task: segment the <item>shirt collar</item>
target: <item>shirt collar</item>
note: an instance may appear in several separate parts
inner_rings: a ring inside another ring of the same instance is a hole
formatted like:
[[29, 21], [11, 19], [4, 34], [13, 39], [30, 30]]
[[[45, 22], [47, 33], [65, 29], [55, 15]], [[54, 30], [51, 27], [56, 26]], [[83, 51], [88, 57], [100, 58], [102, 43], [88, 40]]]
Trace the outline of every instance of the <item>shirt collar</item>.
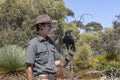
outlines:
[[43, 42], [41, 41], [49, 41], [49, 37], [47, 36], [46, 35], [46, 40], [42, 37], [43, 36], [38, 35], [36, 37], [38, 41]]

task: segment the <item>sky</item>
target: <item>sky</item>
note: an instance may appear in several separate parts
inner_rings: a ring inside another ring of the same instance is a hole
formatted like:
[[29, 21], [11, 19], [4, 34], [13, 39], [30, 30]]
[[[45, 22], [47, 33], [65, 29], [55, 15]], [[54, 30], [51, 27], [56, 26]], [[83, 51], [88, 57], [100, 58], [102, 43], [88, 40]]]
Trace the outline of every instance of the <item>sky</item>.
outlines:
[[64, 0], [66, 7], [70, 9], [74, 12], [75, 16], [75, 18], [69, 17], [68, 20], [71, 21], [77, 19], [75, 20], [80, 20], [80, 16], [84, 14], [89, 14], [87, 15], [82, 16], [85, 18], [83, 19], [82, 17], [81, 21], [85, 24], [86, 24], [93, 21], [96, 22], [100, 23], [103, 27], [112, 27], [112, 23], [114, 20], [118, 20], [117, 19], [115, 16], [120, 14], [120, 0]]

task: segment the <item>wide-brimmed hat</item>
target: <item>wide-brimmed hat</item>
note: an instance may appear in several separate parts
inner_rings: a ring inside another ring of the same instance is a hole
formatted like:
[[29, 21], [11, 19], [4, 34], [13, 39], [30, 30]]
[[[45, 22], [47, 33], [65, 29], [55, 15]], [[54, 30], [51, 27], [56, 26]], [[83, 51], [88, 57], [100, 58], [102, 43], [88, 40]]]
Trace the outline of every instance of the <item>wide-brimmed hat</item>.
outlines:
[[44, 15], [40, 15], [35, 19], [35, 23], [32, 27], [32, 28], [37, 25], [41, 23], [52, 23], [50, 24], [55, 23], [57, 23], [57, 20], [51, 20], [49, 16], [45, 14]]

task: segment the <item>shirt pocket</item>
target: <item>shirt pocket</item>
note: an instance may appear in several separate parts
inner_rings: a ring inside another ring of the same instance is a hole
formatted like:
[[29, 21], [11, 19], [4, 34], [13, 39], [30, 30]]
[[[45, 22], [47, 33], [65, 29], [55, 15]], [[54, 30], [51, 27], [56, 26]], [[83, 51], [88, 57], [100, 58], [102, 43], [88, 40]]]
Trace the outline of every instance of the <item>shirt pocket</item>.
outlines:
[[38, 51], [36, 55], [36, 59], [35, 59], [37, 63], [42, 64], [44, 64], [48, 62], [48, 54], [47, 50], [40, 50], [42, 51]]
[[51, 52], [54, 58], [54, 60], [56, 60], [60, 59], [60, 55], [56, 48], [54, 46], [51, 50]]

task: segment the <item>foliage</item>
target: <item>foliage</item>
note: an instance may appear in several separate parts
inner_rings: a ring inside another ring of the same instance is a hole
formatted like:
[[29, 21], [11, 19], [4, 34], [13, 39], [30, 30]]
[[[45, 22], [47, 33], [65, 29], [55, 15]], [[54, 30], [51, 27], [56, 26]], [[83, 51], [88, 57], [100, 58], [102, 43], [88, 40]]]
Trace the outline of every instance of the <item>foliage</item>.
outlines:
[[[108, 76], [110, 74], [118, 76], [116, 77], [120, 76], [119, 73], [120, 75], [120, 67], [119, 69], [120, 63], [120, 59], [119, 61], [120, 58], [119, 57], [120, 55], [115, 54], [112, 53], [108, 54], [101, 54], [94, 56], [92, 56], [89, 60], [87, 64], [88, 65], [90, 66], [86, 68], [85, 67], [85, 66], [83, 67], [85, 68], [81, 68], [80, 66], [83, 66], [83, 64], [82, 64], [79, 62], [84, 62], [79, 60], [76, 60], [75, 64], [75, 68], [74, 66], [76, 72], [78, 76], [76, 76], [80, 79], [89, 79], [87, 78], [92, 79], [96, 79], [97, 77], [97, 79], [101, 77], [102, 75], [103, 74]], [[111, 69], [115, 69], [116, 71], [115, 73], [114, 70], [111, 74], [110, 70], [111, 72]], [[111, 56], [113, 55], [118, 55], [116, 56]], [[107, 58], [110, 57], [111, 57], [111, 59]], [[85, 62], [84, 64], [85, 65], [86, 65]], [[87, 60], [83, 60], [85, 61]]]
[[[0, 33], [4, 33], [1, 35], [0, 36], [0, 45], [2, 46], [6, 44], [18, 44], [24, 46], [29, 39], [32, 38], [35, 33], [34, 34], [34, 29], [32, 30], [30, 30], [31, 28], [35, 23], [35, 19], [38, 15], [43, 14], [48, 14], [51, 18], [52, 19], [56, 19], [58, 21], [57, 28], [52, 34], [52, 35], [56, 37], [53, 38], [57, 38], [58, 41], [57, 46], [58, 44], [58, 49], [60, 49], [62, 43], [62, 40], [61, 40], [64, 33], [63, 29], [64, 23], [64, 18], [68, 16], [74, 16], [74, 13], [68, 8], [67, 8], [62, 0], [30, 0], [9, 0], [4, 0], [0, 5]], [[58, 50], [60, 51], [62, 50]], [[7, 31], [4, 31], [5, 30]]]
[[21, 74], [21, 71], [23, 76], [24, 74], [25, 67], [24, 62], [24, 50], [21, 48], [17, 46], [13, 45], [9, 46], [10, 45], [7, 45], [1, 48], [0, 49], [0, 71], [1, 71], [5, 74], [2, 74], [6, 77], [5, 75], [9, 74], [8, 75], [8, 76], [11, 75], [17, 75]]
[[120, 22], [118, 21], [114, 21], [113, 24], [113, 28], [116, 29], [120, 29]]
[[14, 30], [10, 29], [8, 32], [5, 30], [1, 31], [0, 34], [1, 34], [0, 37], [0, 45], [1, 47], [5, 45], [18, 45], [24, 47], [25, 47], [25, 46], [29, 39], [33, 37], [34, 31], [33, 31], [29, 29], [22, 30], [20, 29]]
[[[53, 19], [59, 20], [58, 21], [59, 23], [62, 19], [63, 21], [65, 17], [68, 16], [74, 16], [73, 12], [70, 9], [66, 8], [62, 0], [54, 1], [56, 0], [34, 0], [36, 1], [32, 0], [16, 0], [18, 1], [14, 0], [5, 0], [2, 4], [1, 2], [0, 8], [1, 6], [0, 13], [1, 11], [0, 19], [2, 22], [1, 24], [0, 22], [1, 28], [1, 29], [5, 29], [9, 27], [11, 27], [15, 29], [19, 27], [22, 28], [25, 26], [32, 26], [34, 24], [34, 20], [36, 17], [37, 16], [41, 14], [47, 14]], [[69, 15], [70, 14], [72, 15]]]
[[72, 24], [73, 22], [76, 26], [77, 27], [81, 29], [85, 29], [85, 25], [80, 21], [75, 21], [77, 20], [71, 22]]
[[[117, 48], [120, 48], [118, 47], [120, 46], [116, 46], [118, 45], [119, 45], [119, 38], [120, 39], [118, 35], [119, 34], [119, 30], [115, 30], [110, 28], [106, 28], [105, 31], [99, 31], [89, 32], [85, 32], [81, 34], [78, 42], [79, 47], [77, 47], [77, 51], [78, 51], [75, 56], [74, 61], [74, 68], [76, 72], [80, 73], [79, 69], [80, 70], [85, 70], [87, 69], [91, 70], [90, 69], [103, 71], [107, 69], [113, 68], [117, 68], [115, 69], [119, 70], [119, 67], [117, 66], [120, 66], [119, 53]], [[81, 74], [81, 77], [86, 75], [89, 76], [88, 74], [83, 71], [83, 72], [81, 71], [81, 73], [83, 73], [85, 74]], [[83, 48], [81, 47], [85, 46], [86, 44], [89, 48], [89, 50], [87, 53], [87, 47]], [[86, 57], [90, 52], [92, 53], [90, 58], [89, 55], [86, 59]], [[116, 45], [113, 51], [113, 54], [112, 52], [112, 48]], [[87, 55], [85, 55], [84, 51], [85, 52], [86, 52]], [[85, 56], [84, 56], [80, 54], [84, 54]], [[114, 43], [118, 42], [117, 43], [117, 44]], [[94, 76], [97, 74], [93, 75]], [[82, 60], [83, 58], [83, 62]], [[111, 43], [113, 44], [110, 44]], [[107, 49], [109, 50], [106, 50]]]
[[104, 29], [103, 28], [101, 24], [96, 22], [92, 22], [88, 23], [85, 27], [85, 29], [88, 33], [88, 31], [96, 31]]
[[67, 16], [75, 17], [74, 16], [74, 15], [73, 11], [68, 8], [67, 11]]
[[87, 73], [92, 70], [89, 69], [84, 70], [79, 71], [78, 75], [79, 74], [78, 78], [81, 79], [87, 80], [90, 79], [97, 79], [101, 77], [101, 74], [99, 73], [95, 73], [91, 74]]
[[[65, 31], [67, 31], [67, 30], [73, 30], [73, 34], [72, 34], [74, 36], [74, 38], [78, 40], [79, 39], [80, 35], [79, 35], [79, 30], [77, 28], [74, 23], [66, 23], [66, 24], [65, 23], [63, 27], [64, 28], [63, 30], [64, 30], [64, 33], [65, 33]], [[65, 35], [65, 34], [64, 35]]]
[[[74, 62], [74, 69], [79, 76], [79, 73], [81, 78], [82, 74], [84, 76], [89, 76], [85, 74], [87, 73], [86, 68], [89, 72], [90, 67], [91, 68], [95, 70], [103, 70], [109, 68], [114, 67], [118, 69], [120, 65], [120, 60], [119, 56], [120, 52], [120, 38], [119, 34], [120, 34], [119, 28], [120, 24], [119, 21], [117, 21], [113, 22], [113, 28], [105, 28], [105, 30], [102, 30], [103, 28], [101, 24], [96, 22], [91, 22], [86, 25], [85, 25], [80, 21], [74, 20], [74, 21], [65, 23], [64, 19], [69, 16], [74, 18], [74, 14], [71, 9], [66, 8], [65, 4], [64, 4], [63, 0], [1, 0], [0, 5], [0, 46], [2, 51], [0, 51], [0, 60], [6, 59], [2, 62], [0, 62], [0, 64], [2, 64], [6, 62], [6, 65], [8, 65], [8, 69], [7, 67], [1, 67], [6, 69], [3, 70], [9, 70], [13, 72], [16, 67], [17, 71], [23, 70], [23, 63], [21, 62], [23, 58], [19, 59], [18, 57], [11, 58], [12, 55], [9, 54], [15, 54], [15, 56], [19, 56], [21, 53], [22, 56], [22, 50], [19, 51], [18, 47], [15, 46], [11, 48], [10, 46], [4, 46], [7, 45], [15, 45], [25, 47], [25, 44], [35, 35], [35, 31], [33, 28], [33, 31], [30, 27], [34, 25], [36, 16], [40, 15], [41, 14], [47, 14], [53, 19], [57, 19], [58, 23], [55, 27], [57, 28], [51, 32], [50, 36], [56, 43], [56, 45], [60, 53], [65, 54], [67, 54], [67, 51], [62, 41], [64, 34], [65, 31], [69, 30], [73, 30], [73, 34], [75, 39], [76, 49], [76, 53], [74, 57], [73, 64]], [[15, 63], [14, 64], [10, 62], [13, 65], [8, 64], [9, 60], [13, 61], [14, 59]], [[80, 29], [84, 29], [86, 31], [80, 34], [79, 28]], [[15, 67], [13, 70], [11, 67], [11, 65]], [[1, 53], [4, 51], [5, 54]], [[79, 70], [84, 70], [80, 72], [79, 71]], [[80, 20], [81, 20], [82, 16], [81, 16]], [[16, 54], [16, 53], [20, 53], [20, 54]], [[17, 65], [15, 66], [15, 64], [19, 64]]]
[[102, 53], [118, 53], [119, 55], [120, 51], [119, 49], [120, 41], [120, 36], [119, 38], [120, 31], [118, 30], [110, 30], [112, 31], [107, 31], [102, 33], [102, 35], [99, 35], [98, 38], [99, 39], [97, 39], [92, 42], [91, 43], [90, 45], [92, 49], [95, 53], [95, 54]]
[[99, 38], [97, 37], [102, 33], [98, 32], [85, 32], [81, 34], [80, 37], [80, 46], [81, 46], [85, 44], [89, 44], [93, 41]]
[[101, 70], [109, 69], [113, 67], [119, 69], [120, 63], [120, 62], [116, 53], [106, 53], [108, 54], [103, 54], [97, 55], [93, 58], [97, 59], [96, 66], [97, 64], [96, 69]]
[[87, 44], [85, 45], [80, 47], [78, 52], [76, 54], [74, 58], [74, 63], [76, 71], [77, 70], [86, 69], [92, 66], [90, 65], [89, 60], [90, 60], [92, 56], [92, 52], [89, 46]]

